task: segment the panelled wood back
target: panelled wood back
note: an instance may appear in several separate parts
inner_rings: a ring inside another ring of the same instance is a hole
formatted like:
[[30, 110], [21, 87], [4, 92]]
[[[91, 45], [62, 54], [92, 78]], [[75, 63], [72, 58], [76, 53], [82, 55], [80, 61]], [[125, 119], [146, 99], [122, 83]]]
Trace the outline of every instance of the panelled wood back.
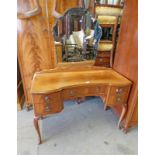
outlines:
[[[31, 83], [32, 78], [35, 72], [40, 70], [45, 69], [53, 68], [55, 65], [54, 59], [54, 55], [55, 51], [51, 48], [52, 44], [51, 40], [52, 40], [49, 27], [47, 15], [45, 9], [46, 4], [47, 0], [39, 0], [41, 1], [35, 0], [18, 0], [17, 2], [18, 10], [17, 29], [18, 37], [17, 35], [18, 56], [21, 73], [24, 86], [24, 90], [26, 99], [26, 106], [29, 106], [32, 102], [30, 91]], [[38, 2], [36, 3], [40, 4], [41, 11], [37, 12], [35, 12], [36, 5], [37, 4], [33, 2]], [[20, 15], [22, 15], [23, 19]]]
[[126, 0], [125, 3], [123, 16], [121, 25], [119, 38], [116, 50], [116, 52], [113, 69], [117, 71], [128, 78], [130, 80], [133, 82], [133, 86], [131, 92], [128, 103], [129, 107], [128, 108], [128, 112], [124, 121], [125, 123], [125, 127], [128, 128], [132, 122], [132, 119], [136, 120], [137, 120], [138, 123], [138, 118], [132, 118], [133, 116], [137, 117], [137, 115], [133, 115], [133, 113], [137, 113], [133, 111], [139, 109], [137, 108], [136, 108], [138, 92], [138, 0]]

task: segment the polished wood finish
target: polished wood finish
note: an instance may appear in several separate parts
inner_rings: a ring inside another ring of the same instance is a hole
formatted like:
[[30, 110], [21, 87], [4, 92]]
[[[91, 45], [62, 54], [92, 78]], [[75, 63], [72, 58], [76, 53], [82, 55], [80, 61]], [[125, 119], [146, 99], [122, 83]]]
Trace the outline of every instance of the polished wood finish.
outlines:
[[[35, 73], [32, 84], [31, 91], [33, 98], [33, 102], [35, 117], [45, 117], [48, 115], [60, 112], [63, 110], [63, 101], [76, 99], [87, 96], [100, 96], [105, 103], [105, 110], [108, 107], [113, 107], [117, 104], [121, 105], [123, 108], [119, 119], [118, 126], [122, 123], [122, 119], [123, 119], [126, 113], [127, 108], [127, 101], [131, 85], [130, 81], [111, 69], [105, 69], [104, 71], [102, 67], [89, 66], [89, 70], [87, 67], [80, 70], [81, 69], [76, 70], [76, 69], [68, 71], [62, 71], [62, 68], [58, 68], [39, 72]], [[38, 133], [39, 139], [40, 141], [40, 133]], [[38, 125], [37, 127], [37, 133], [38, 131]]]
[[36, 5], [36, 9], [35, 7], [34, 9], [23, 13], [24, 12], [17, 12], [17, 15], [18, 19], [26, 19], [39, 15], [41, 12], [41, 8], [39, 4], [39, 0], [34, 0], [34, 4]]
[[44, 116], [50, 114], [57, 113], [61, 111], [62, 111], [63, 107], [63, 104], [61, 98], [61, 94], [58, 92], [52, 92], [54, 93], [49, 94], [51, 93], [39, 94], [41, 95], [37, 94], [33, 95], [33, 102], [35, 103], [34, 106], [34, 110], [35, 116]]
[[[48, 71], [45, 71], [47, 70], [41, 72], [35, 73], [32, 84], [31, 89], [31, 93], [36, 94], [47, 93], [51, 93], [56, 91], [60, 91], [64, 88], [69, 87], [73, 87], [77, 85], [80, 86], [84, 85], [99, 84], [116, 85], [117, 87], [123, 85], [130, 85], [131, 83], [130, 81], [123, 77], [112, 69], [106, 70], [95, 70], [95, 66], [94, 69], [88, 70], [78, 71], [64, 72], [60, 72], [56, 70], [58, 69], [52, 69]], [[115, 92], [115, 88], [111, 90], [111, 92]]]
[[[137, 113], [138, 107], [138, 0], [126, 0], [125, 2], [124, 11], [122, 19], [119, 37], [117, 46], [116, 51], [115, 59], [113, 69], [120, 73], [126, 77], [133, 82], [133, 84], [128, 102], [128, 110], [126, 115], [123, 121], [123, 126], [126, 131], [129, 127], [130, 127], [134, 126], [138, 124], [138, 111]], [[118, 105], [115, 109], [115, 110], [119, 116], [121, 112], [121, 109]]]
[[[17, 1], [18, 11], [18, 15], [20, 11], [26, 18], [21, 18], [21, 16], [18, 16], [17, 25], [17, 37], [18, 57], [21, 74], [24, 88], [24, 92], [26, 101], [26, 106], [29, 107], [32, 103], [32, 98], [30, 93], [31, 81], [35, 72], [43, 69], [47, 69], [52, 68], [56, 65], [54, 56], [55, 54], [55, 50], [56, 49], [52, 48], [52, 44], [54, 44], [54, 42], [52, 42], [51, 34], [48, 22], [45, 5], [46, 7], [46, 1], [42, 1], [39, 3], [35, 0], [29, 0], [25, 1], [19, 0]], [[32, 14], [30, 13], [27, 17], [27, 10], [31, 10], [28, 12], [33, 12], [34, 8], [38, 6], [38, 5], [42, 8], [42, 12], [37, 14]]]

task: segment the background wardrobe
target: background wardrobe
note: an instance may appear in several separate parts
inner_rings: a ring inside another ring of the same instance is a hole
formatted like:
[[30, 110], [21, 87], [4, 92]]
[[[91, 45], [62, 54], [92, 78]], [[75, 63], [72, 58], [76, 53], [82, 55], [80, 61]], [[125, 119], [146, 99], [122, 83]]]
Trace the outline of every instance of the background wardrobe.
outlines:
[[[130, 127], [135, 126], [138, 124], [138, 0], [125, 0], [124, 10], [123, 15], [120, 32], [119, 38], [117, 46], [116, 53], [114, 61], [113, 69], [120, 73], [126, 77], [133, 82], [132, 88], [130, 94], [128, 101], [128, 109], [126, 115], [124, 119], [123, 125], [126, 130]], [[120, 115], [120, 107], [117, 107], [114, 109], [117, 114]]]

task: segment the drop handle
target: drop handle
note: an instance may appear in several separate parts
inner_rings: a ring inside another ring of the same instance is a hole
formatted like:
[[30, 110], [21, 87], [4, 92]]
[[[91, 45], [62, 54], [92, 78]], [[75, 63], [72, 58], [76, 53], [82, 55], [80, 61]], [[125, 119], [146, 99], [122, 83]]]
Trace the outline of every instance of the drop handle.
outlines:
[[117, 90], [116, 88], [116, 93], [122, 93], [123, 91], [123, 89], [122, 88], [118, 88]]
[[120, 99], [122, 98], [118, 97], [116, 99], [118, 102], [122, 100]]
[[75, 92], [73, 91], [71, 91], [69, 92], [70, 96], [75, 96]]
[[45, 111], [48, 112], [50, 111], [51, 107], [49, 101], [49, 97], [47, 95], [45, 98]]
[[100, 91], [100, 87], [98, 87], [96, 89], [98, 93]]

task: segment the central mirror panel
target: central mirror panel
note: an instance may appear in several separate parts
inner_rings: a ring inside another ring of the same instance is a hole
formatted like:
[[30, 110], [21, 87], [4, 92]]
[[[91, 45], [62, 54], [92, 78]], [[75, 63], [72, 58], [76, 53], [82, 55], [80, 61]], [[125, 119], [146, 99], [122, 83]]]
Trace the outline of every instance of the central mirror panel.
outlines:
[[56, 23], [53, 28], [53, 34], [56, 46], [57, 56], [58, 62], [76, 62], [90, 60], [94, 60], [96, 57], [97, 50], [98, 46], [98, 44], [102, 35], [102, 30], [98, 23], [96, 19], [94, 19], [87, 9], [83, 8], [74, 8], [67, 10], [62, 17], [58, 18]]

